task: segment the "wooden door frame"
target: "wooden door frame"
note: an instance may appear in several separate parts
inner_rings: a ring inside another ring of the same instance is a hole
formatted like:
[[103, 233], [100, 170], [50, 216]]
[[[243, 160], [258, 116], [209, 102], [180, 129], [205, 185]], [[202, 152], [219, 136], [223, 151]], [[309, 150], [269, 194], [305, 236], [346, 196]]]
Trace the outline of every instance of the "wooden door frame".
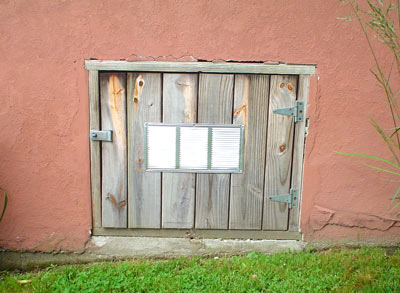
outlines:
[[[298, 205], [289, 211], [289, 220], [288, 231], [230, 230], [158, 229], [133, 229], [125, 228], [121, 229], [107, 228], [102, 228], [101, 209], [101, 158], [99, 142], [90, 140], [90, 168], [93, 235], [136, 236], [181, 237], [195, 236], [209, 238], [242, 238], [265, 239], [301, 239], [300, 222], [304, 158], [305, 122], [295, 123], [292, 175], [291, 186], [299, 190], [298, 197]], [[309, 76], [315, 74], [316, 65], [308, 65], [279, 64], [275, 65], [258, 63], [230, 63], [194, 62], [160, 62], [154, 61], [142, 62], [85, 60], [85, 69], [89, 71], [89, 129], [100, 129], [100, 115], [99, 72], [105, 71], [143, 72], [180, 73], [223, 73], [294, 75], [298, 75], [298, 91], [297, 100], [303, 102], [307, 105], [308, 100]], [[305, 106], [304, 117], [307, 115]]]

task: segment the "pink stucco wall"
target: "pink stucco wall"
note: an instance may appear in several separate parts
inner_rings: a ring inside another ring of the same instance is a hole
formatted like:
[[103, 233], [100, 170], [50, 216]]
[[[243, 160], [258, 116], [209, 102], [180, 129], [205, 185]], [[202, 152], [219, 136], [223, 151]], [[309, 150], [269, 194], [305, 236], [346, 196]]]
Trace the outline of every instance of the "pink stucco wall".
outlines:
[[[210, 60], [221, 59], [277, 61], [318, 64], [317, 75], [311, 79], [309, 115], [311, 122], [307, 145], [301, 224], [306, 239], [317, 241], [352, 239], [400, 240], [400, 225], [386, 213], [388, 199], [397, 187], [383, 180], [383, 175], [363, 167], [358, 160], [334, 155], [334, 150], [385, 155], [384, 147], [367, 118], [371, 116], [383, 122], [388, 113], [381, 91], [369, 72], [373, 61], [357, 23], [340, 21], [335, 17], [349, 15], [349, 9], [336, 0], [250, 1], [215, 0], [211, 1], [162, 0], [158, 1], [72, 1], [64, 0], [14, 1], [2, 0], [0, 4], [0, 121], [1, 129], [0, 152], [0, 186], [9, 194], [9, 205], [4, 219], [0, 224], [0, 247], [43, 251], [84, 249], [91, 226], [88, 133], [88, 75], [83, 66], [83, 60], [92, 57], [105, 60], [138, 59], [174, 60], [190, 61], [197, 58]], [[382, 58], [387, 52], [381, 50], [379, 54]]]

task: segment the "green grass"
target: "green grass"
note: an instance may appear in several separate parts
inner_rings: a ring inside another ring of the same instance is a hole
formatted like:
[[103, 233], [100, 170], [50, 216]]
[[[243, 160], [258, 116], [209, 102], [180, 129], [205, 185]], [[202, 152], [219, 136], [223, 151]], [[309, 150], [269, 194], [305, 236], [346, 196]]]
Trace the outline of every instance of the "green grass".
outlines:
[[315, 292], [328, 291], [349, 292], [354, 291], [377, 292], [400, 292], [400, 252], [399, 248], [393, 255], [387, 255], [384, 249], [373, 248], [364, 248], [356, 250], [340, 249], [333, 249], [328, 251], [315, 253], [308, 252], [290, 253], [282, 253], [271, 255], [260, 255], [254, 252], [242, 257], [200, 258], [182, 258], [170, 260], [144, 260], [96, 263], [88, 265], [74, 265], [58, 267], [53, 266], [39, 272], [19, 273], [1, 272], [0, 285], [0, 292], [19, 292], [23, 291], [46, 292], [97, 292], [108, 291], [163, 292], [198, 291], [213, 292], [219, 291], [244, 292], [268, 291], [277, 292]]

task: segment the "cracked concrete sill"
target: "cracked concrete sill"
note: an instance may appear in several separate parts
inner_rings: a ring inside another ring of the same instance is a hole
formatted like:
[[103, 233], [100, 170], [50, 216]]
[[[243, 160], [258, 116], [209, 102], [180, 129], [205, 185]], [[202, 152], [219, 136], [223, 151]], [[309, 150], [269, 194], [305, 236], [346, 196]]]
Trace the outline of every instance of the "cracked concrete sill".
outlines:
[[121, 259], [146, 258], [167, 258], [201, 256], [224, 255], [236, 255], [245, 254], [254, 251], [267, 254], [281, 252], [298, 251], [303, 250], [305, 246], [305, 242], [294, 240], [238, 240], [204, 239], [168, 238], [140, 237], [93, 236], [89, 242], [84, 253], [69, 253], [65, 252], [53, 253], [28, 252], [14, 251], [0, 251], [0, 268], [10, 270], [17, 269], [28, 270], [41, 267], [45, 267], [51, 264], [58, 264], [87, 263], [91, 262]]

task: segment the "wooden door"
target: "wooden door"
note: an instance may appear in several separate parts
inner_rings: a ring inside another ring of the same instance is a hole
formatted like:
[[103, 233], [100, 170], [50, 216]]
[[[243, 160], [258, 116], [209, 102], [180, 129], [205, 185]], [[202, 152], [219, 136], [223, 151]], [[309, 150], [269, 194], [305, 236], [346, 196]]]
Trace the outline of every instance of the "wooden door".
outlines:
[[[300, 188], [301, 182], [293, 177], [303, 170], [293, 167], [293, 160], [302, 160], [301, 155], [293, 145], [296, 140], [300, 146], [304, 135], [297, 132], [293, 116], [278, 115], [273, 113], [273, 109], [295, 106], [299, 91], [301, 101], [306, 94], [302, 88], [298, 91], [299, 76], [293, 75], [237, 74], [111, 72], [99, 72], [100, 129], [113, 131], [113, 142], [101, 142], [100, 160], [101, 165], [101, 222], [98, 218], [100, 214], [96, 211], [96, 225], [107, 228], [150, 229], [165, 229], [286, 231], [298, 227], [298, 209], [289, 210], [287, 204], [270, 201], [269, 196], [287, 194], [296, 183]], [[146, 172], [144, 168], [144, 122], [179, 123], [239, 124], [245, 125], [244, 156], [243, 174], [210, 174]], [[91, 142], [92, 149], [96, 150], [95, 142]]]

